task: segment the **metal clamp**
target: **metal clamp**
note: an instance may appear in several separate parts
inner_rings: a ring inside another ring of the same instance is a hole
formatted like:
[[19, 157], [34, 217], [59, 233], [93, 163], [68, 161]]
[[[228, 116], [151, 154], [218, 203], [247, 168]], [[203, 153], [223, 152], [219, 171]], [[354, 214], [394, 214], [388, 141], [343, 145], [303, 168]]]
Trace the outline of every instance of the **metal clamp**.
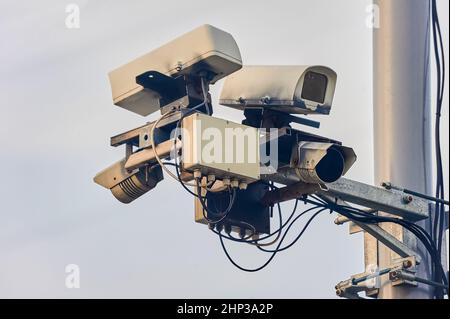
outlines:
[[[336, 294], [340, 297], [351, 299], [360, 299], [359, 292], [365, 292], [367, 296], [370, 296], [376, 294], [379, 287], [379, 278], [383, 275], [389, 274], [389, 278], [394, 286], [403, 285], [408, 285], [417, 286], [415, 274], [416, 260], [415, 256], [409, 256], [409, 257], [398, 259], [389, 267], [375, 272], [366, 272], [352, 276], [349, 280], [342, 281], [335, 286]], [[370, 285], [366, 284], [368, 280], [375, 280]]]
[[352, 276], [350, 279], [339, 282], [335, 287], [336, 291], [336, 295], [343, 298], [352, 299], [363, 299], [357, 294], [364, 291], [367, 295], [371, 295], [377, 291], [377, 284], [371, 285], [364, 284], [367, 280], [374, 279], [383, 274], [369, 272], [365, 272]]

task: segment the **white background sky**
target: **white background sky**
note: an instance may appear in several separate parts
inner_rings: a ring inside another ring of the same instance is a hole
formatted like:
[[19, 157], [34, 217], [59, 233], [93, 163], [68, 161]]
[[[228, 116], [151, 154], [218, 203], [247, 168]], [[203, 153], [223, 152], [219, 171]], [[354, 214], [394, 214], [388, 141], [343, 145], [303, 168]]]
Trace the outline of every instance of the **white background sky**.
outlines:
[[[115, 200], [110, 193], [92, 182], [92, 176], [122, 156], [123, 150], [109, 147], [109, 137], [154, 119], [156, 115], [144, 118], [112, 105], [107, 72], [204, 23], [208, 23], [231, 33], [237, 41], [245, 64], [322, 64], [332, 67], [338, 74], [338, 84], [331, 116], [321, 118], [322, 126], [317, 133], [335, 138], [354, 148], [359, 158], [347, 177], [369, 183], [373, 183], [372, 102], [372, 32], [366, 25], [368, 0], [262, 1], [75, 1], [81, 8], [81, 28], [73, 31], [65, 27], [65, 7], [70, 1], [2, 1], [0, 5], [0, 94], [1, 195], [0, 210], [0, 297], [101, 297], [198, 298], [239, 297], [334, 298], [334, 284], [363, 270], [362, 234], [349, 236], [347, 227], [333, 225], [334, 216], [324, 214], [315, 221], [299, 243], [291, 249], [278, 255], [270, 266], [259, 273], [249, 274], [237, 270], [226, 260], [217, 238], [203, 226], [193, 222], [193, 199], [168, 177], [156, 189], [129, 205], [124, 205]], [[267, 257], [252, 248], [230, 245], [231, 254], [245, 266], [252, 267], [263, 263]], [[76, 263], [81, 267], [81, 289], [65, 288], [65, 265]], [[238, 122], [243, 118], [240, 112], [216, 105], [214, 115]], [[448, 42], [448, 1], [440, 0], [440, 11], [446, 46]], [[448, 136], [444, 135], [443, 145], [446, 186], [448, 191]], [[444, 102], [443, 133], [448, 131], [448, 98]], [[221, 82], [212, 88], [213, 100], [217, 101]], [[289, 213], [290, 204], [285, 204], [285, 211]]]

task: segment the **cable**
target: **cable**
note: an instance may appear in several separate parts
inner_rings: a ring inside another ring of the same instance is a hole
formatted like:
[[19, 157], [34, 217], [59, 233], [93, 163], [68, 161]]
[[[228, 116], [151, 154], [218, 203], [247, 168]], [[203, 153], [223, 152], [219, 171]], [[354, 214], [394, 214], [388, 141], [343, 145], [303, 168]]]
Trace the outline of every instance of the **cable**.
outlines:
[[[159, 156], [156, 151], [156, 146], [154, 138], [154, 133], [155, 129], [160, 122], [165, 118], [177, 112], [177, 109], [173, 109], [168, 112], [162, 115], [159, 119], [155, 121], [151, 127], [150, 132], [150, 144], [154, 151], [155, 158], [160, 166], [161, 166], [168, 175], [175, 179], [177, 179], [177, 177], [171, 172], [167, 169]], [[176, 141], [174, 145], [176, 146]]]
[[[437, 10], [437, 4], [436, 0], [432, 0], [431, 12], [432, 20], [433, 42], [437, 74], [437, 88], [435, 130], [436, 176], [435, 197], [443, 200], [445, 195], [443, 176], [443, 170], [440, 135], [440, 123], [445, 86], [445, 80], [446, 76], [445, 72], [445, 56], [442, 35], [439, 18]], [[432, 236], [435, 242], [437, 242], [437, 252], [441, 256], [443, 239], [445, 229], [445, 206], [441, 203], [436, 203], [432, 232]], [[437, 289], [436, 294], [442, 296], [442, 292]]]
[[355, 285], [356, 285], [362, 282], [366, 281], [370, 279], [376, 278], [389, 273], [391, 270], [391, 268], [386, 268], [388, 269], [384, 269], [372, 274], [368, 275], [358, 278], [352, 278], [352, 284]]
[[415, 281], [428, 285], [437, 287], [442, 289], [446, 289], [449, 288], [445, 285], [444, 284], [429, 280], [414, 276], [414, 281]]
[[[202, 93], [204, 98], [203, 102], [189, 109], [183, 114], [181, 116], [179, 120], [177, 121], [174, 133], [175, 137], [174, 138], [174, 149], [176, 149], [176, 144], [179, 138], [181, 138], [180, 130], [182, 121], [185, 117], [193, 113], [197, 110], [203, 106], [206, 106], [207, 114], [210, 115], [213, 113], [208, 103], [207, 90], [205, 87], [205, 81], [203, 77], [201, 77], [201, 81]], [[181, 181], [181, 176], [179, 168], [180, 164], [178, 162], [178, 153], [174, 158], [176, 172], [178, 181], [180, 182], [184, 189], [188, 191], [192, 195], [197, 196], [185, 186], [190, 186], [195, 187], [197, 186], [186, 182]]]
[[[175, 131], [174, 144], [174, 148], [176, 151], [177, 142], [179, 137], [178, 132], [179, 126], [183, 119], [183, 118], [192, 113], [203, 106], [206, 106], [207, 112], [209, 116], [210, 112], [210, 109], [208, 105], [207, 90], [205, 87], [205, 81], [203, 77], [201, 77], [201, 83], [202, 91], [204, 99], [201, 103], [189, 109], [184, 114], [181, 110], [174, 108], [161, 116], [158, 120], [155, 121], [151, 127], [150, 132], [150, 142], [151, 146], [155, 151], [155, 157], [159, 165], [163, 168], [166, 173], [174, 179], [186, 185], [195, 187], [196, 185], [191, 184], [181, 181], [180, 175], [178, 171], [176, 177], [171, 171], [167, 169], [159, 156], [156, 152], [156, 146], [154, 138], [154, 132], [159, 123], [164, 119], [173, 114], [180, 112], [181, 116], [177, 123]], [[175, 158], [175, 163], [178, 156], [176, 153]]]
[[[255, 243], [251, 242], [249, 244], [259, 247], [257, 248], [270, 246], [276, 243], [281, 237], [281, 229], [283, 228], [281, 208], [279, 203], [277, 203], [277, 205], [279, 213], [279, 221], [280, 225], [278, 230], [275, 233], [278, 235], [272, 241], [264, 243], [260, 243], [259, 241]], [[298, 205], [298, 199], [296, 199], [293, 210], [291, 214], [286, 223], [288, 223], [295, 213]]]
[[[266, 262], [262, 265], [256, 268], [252, 269], [245, 268], [236, 263], [232, 258], [229, 253], [224, 243], [223, 238], [223, 236], [219, 231], [218, 234], [221, 244], [223, 250], [225, 254], [231, 263], [237, 268], [243, 271], [248, 272], [256, 272], [261, 270], [268, 266], [273, 259], [280, 250], [279, 250], [282, 243], [286, 235], [286, 232], [283, 237], [279, 242], [277, 246], [276, 250], [273, 251], [271, 255]], [[301, 237], [306, 230], [313, 218], [312, 217], [304, 227], [297, 240]], [[317, 213], [313, 216], [313, 217], [317, 216]]]
[[[228, 238], [227, 236], [222, 236], [226, 239], [237, 242], [246, 243], [251, 245], [260, 246], [268, 246], [274, 244], [279, 238], [281, 234], [280, 234], [282, 230], [287, 225], [294, 215], [297, 209], [298, 205], [299, 199], [297, 199], [296, 198], [294, 207], [289, 217], [285, 223], [283, 223], [280, 203], [276, 204], [278, 209], [279, 221], [279, 228], [275, 231], [265, 236], [261, 237], [257, 239], [248, 240], [246, 239], [238, 239], [228, 234]], [[276, 239], [269, 243], [260, 243], [260, 241], [268, 239], [274, 236], [274, 235], [278, 235]], [[276, 189], [277, 187], [271, 184], [268, 185], [273, 189]]]
[[204, 104], [208, 115], [212, 115], [212, 108], [211, 110], [209, 103], [208, 105], [207, 91], [206, 84], [204, 78], [205, 77], [201, 77], [201, 81], [202, 91], [204, 99]]
[[[250, 229], [251, 229], [252, 233], [249, 235], [240, 239], [238, 239], [234, 237], [232, 237], [231, 232], [229, 234], [230, 238], [224, 236], [224, 238], [229, 239], [233, 239], [240, 242], [247, 242], [247, 240], [251, 239], [256, 233], [256, 228], [252, 225], [246, 222], [240, 221], [236, 223], [244, 226], [245, 226]], [[218, 235], [220, 233], [212, 229], [212, 231]]]
[[[204, 198], [202, 197], [198, 197], [203, 209], [202, 210], [204, 219], [210, 224], [217, 224], [224, 220], [228, 215], [231, 210], [236, 198], [236, 190], [234, 187], [233, 189], [229, 189], [229, 197], [230, 197], [228, 206], [224, 212], [213, 212], [208, 208]], [[197, 190], [197, 194], [201, 194], [200, 178], [196, 178]], [[209, 218], [206, 214], [206, 212], [210, 215], [214, 215], [218, 214], [221, 215], [218, 220], [213, 220]]]
[[[448, 286], [448, 280], [443, 269], [440, 257], [437, 251], [435, 243], [429, 234], [421, 227], [415, 224], [402, 219], [382, 216], [373, 215], [353, 207], [339, 205], [335, 203], [329, 203], [326, 206], [331, 208], [342, 215], [350, 219], [365, 223], [369, 223], [392, 222], [400, 225], [412, 233], [422, 242], [429, 253], [432, 259], [433, 264], [437, 271], [438, 281], [443, 283], [444, 285]], [[307, 202], [312, 204], [321, 205], [320, 203], [306, 199]]]
[[[289, 244], [282, 248], [278, 248], [275, 250], [263, 249], [265, 248], [258, 247], [261, 251], [268, 252], [276, 252], [274, 251], [280, 252], [288, 249], [294, 245], [301, 237], [312, 221], [322, 212], [328, 209], [326, 208], [322, 208], [324, 209], [321, 209], [312, 216], [307, 222], [302, 230], [296, 238]], [[307, 210], [295, 218], [289, 226], [285, 232], [282, 239], [283, 242], [283, 240], [289, 231], [289, 230], [295, 222], [296, 221], [302, 216], [308, 212], [314, 209], [317, 209], [317, 207], [313, 207], [313, 208]]]
[[[272, 237], [280, 232], [287, 225], [292, 218], [295, 213], [295, 211], [293, 211], [288, 219], [285, 223], [280, 226], [277, 230], [263, 237], [256, 239], [249, 240], [239, 239], [232, 237], [223, 236], [223, 238], [227, 239], [231, 241], [250, 244], [258, 243], [260, 243], [258, 242], [269, 238]], [[277, 204], [277, 205], [279, 212], [279, 216], [281, 216], [281, 209], [279, 204]]]
[[[295, 218], [289, 225], [283, 236], [274, 250], [265, 249], [259, 246], [258, 249], [272, 254], [268, 260], [261, 266], [253, 269], [244, 268], [235, 262], [230, 255], [224, 243], [223, 238], [228, 238], [223, 236], [221, 232], [215, 232], [220, 238], [221, 245], [225, 254], [231, 263], [240, 270], [248, 272], [255, 272], [263, 269], [271, 262], [277, 253], [290, 248], [299, 240], [315, 217], [321, 212], [328, 209], [335, 211], [349, 219], [365, 223], [370, 223], [374, 224], [384, 222], [392, 222], [400, 225], [415, 235], [424, 245], [431, 257], [433, 264], [437, 271], [437, 281], [435, 281], [440, 288], [445, 287], [443, 291], [448, 291], [448, 280], [443, 269], [440, 257], [436, 248], [436, 244], [431, 236], [421, 227], [406, 220], [384, 216], [377, 216], [356, 208], [328, 202], [314, 196], [312, 200], [304, 198], [304, 202], [315, 206], [307, 210]], [[281, 248], [281, 246], [293, 224], [302, 216], [309, 211], [320, 208], [308, 221], [298, 236], [289, 244]]]
[[[347, 217], [361, 222], [370, 223], [389, 222], [393, 222], [401, 225], [406, 228], [412, 232], [423, 241], [426, 247], [432, 256], [440, 259], [440, 256], [435, 255], [435, 245], [431, 238], [431, 236], [422, 228], [413, 223], [400, 219], [373, 215], [358, 209], [351, 207], [334, 204], [327, 204], [342, 215]], [[306, 201], [313, 204], [320, 205], [322, 204], [309, 200]]]
[[[433, 39], [436, 63], [437, 75], [437, 94], [436, 111], [435, 134], [436, 164], [437, 169], [436, 188], [436, 198], [441, 198], [443, 190], [443, 184], [442, 161], [440, 145], [440, 121], [442, 105], [443, 93], [445, 86], [445, 66], [444, 55], [442, 49], [442, 38], [437, 10], [436, 0], [432, 0], [432, 8], [433, 32]], [[442, 210], [440, 204], [436, 204], [435, 215], [434, 233], [435, 239], [438, 239], [440, 228], [440, 223]]]
[[391, 189], [395, 190], [424, 199], [433, 202], [443, 204], [449, 207], [450, 203], [448, 200], [438, 198], [421, 193], [405, 188], [402, 188], [386, 182], [383, 182], [381, 186], [389, 190]]

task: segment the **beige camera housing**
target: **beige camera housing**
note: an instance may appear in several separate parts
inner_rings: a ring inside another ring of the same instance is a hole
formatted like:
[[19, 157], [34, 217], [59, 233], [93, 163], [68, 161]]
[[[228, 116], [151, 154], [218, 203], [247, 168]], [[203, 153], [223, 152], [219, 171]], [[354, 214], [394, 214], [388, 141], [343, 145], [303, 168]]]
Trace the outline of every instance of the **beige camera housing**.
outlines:
[[255, 107], [271, 109], [282, 112], [292, 114], [329, 114], [333, 100], [336, 84], [337, 76], [335, 72], [329, 68], [324, 66], [245, 66], [240, 70], [226, 78], [220, 97], [220, 104], [238, 109], [242, 109]]
[[182, 169], [192, 173], [198, 170], [203, 176], [214, 175], [216, 179], [226, 179], [235, 180], [241, 183], [249, 184], [260, 179], [260, 134], [258, 129], [226, 120], [217, 118], [200, 113], [195, 113], [183, 119], [182, 124]]
[[239, 49], [232, 35], [210, 25], [203, 25], [181, 36], [159, 48], [136, 59], [110, 72], [109, 77], [114, 104], [141, 115], [146, 116], [160, 109], [158, 93], [143, 87], [135, 82], [137, 76], [149, 71], [156, 71], [169, 76], [175, 77], [183, 75], [197, 76], [201, 72], [206, 72], [210, 75], [209, 82], [212, 84], [224, 77], [238, 70], [243, 66]]
[[140, 169], [128, 170], [125, 167], [126, 159], [122, 159], [97, 174], [94, 178], [94, 182], [105, 188], [110, 189], [115, 198], [123, 203], [128, 204], [152, 189], [163, 179], [162, 171], [160, 166], [145, 167]]
[[355, 162], [357, 158], [355, 153], [352, 148], [333, 143], [312, 142], [306, 141], [301, 141], [293, 150], [291, 158], [291, 167], [295, 168], [297, 176], [305, 183], [319, 183], [317, 184], [333, 183], [343, 176], [351, 167]]

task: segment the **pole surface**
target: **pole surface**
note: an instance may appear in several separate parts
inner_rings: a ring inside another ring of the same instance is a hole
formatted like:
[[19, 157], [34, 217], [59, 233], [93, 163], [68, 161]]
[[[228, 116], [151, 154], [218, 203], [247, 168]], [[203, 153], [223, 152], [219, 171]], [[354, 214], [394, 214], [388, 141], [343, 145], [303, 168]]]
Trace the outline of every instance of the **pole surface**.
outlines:
[[[374, 0], [374, 5], [379, 8], [379, 28], [374, 28], [373, 37], [373, 80], [375, 179], [375, 183], [390, 182], [399, 186], [432, 195], [432, 147], [430, 97], [430, 32], [429, 0]], [[405, 286], [394, 287], [383, 275], [378, 297], [382, 299], [402, 298], [432, 298], [432, 291], [429, 286], [421, 284], [417, 288]], [[405, 231], [399, 226], [387, 223], [383, 228], [406, 243], [409, 247], [419, 252], [423, 260], [415, 276], [431, 279], [429, 258], [424, 247], [410, 233]], [[397, 255], [380, 243], [378, 247], [378, 269], [388, 268]], [[423, 221], [418, 224], [429, 229], [429, 221]]]

